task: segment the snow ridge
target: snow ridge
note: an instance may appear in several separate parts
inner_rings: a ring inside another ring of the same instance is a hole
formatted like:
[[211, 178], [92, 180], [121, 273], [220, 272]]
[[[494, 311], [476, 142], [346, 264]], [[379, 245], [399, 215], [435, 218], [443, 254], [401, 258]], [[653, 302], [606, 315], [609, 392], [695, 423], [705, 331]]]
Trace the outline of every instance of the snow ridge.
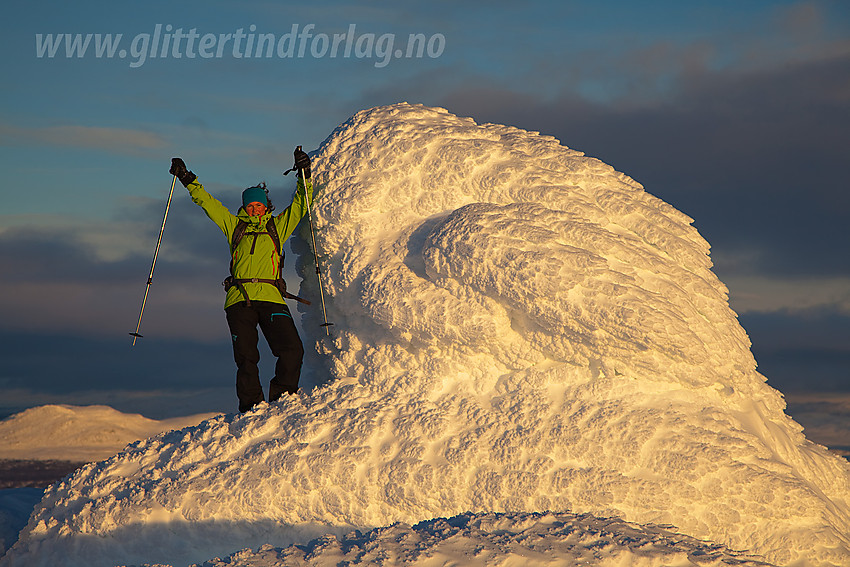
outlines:
[[[305, 371], [305, 381], [323, 385], [242, 416], [219, 416], [194, 427], [137, 443], [107, 461], [92, 464], [48, 490], [19, 541], [1, 561], [4, 565], [113, 565], [117, 563], [186, 563], [265, 544], [283, 547], [318, 537], [474, 512], [579, 512], [644, 524], [667, 524], [687, 535], [755, 553], [774, 564], [846, 565], [850, 550], [850, 464], [804, 438], [801, 427], [784, 414], [784, 400], [756, 371], [748, 338], [728, 305], [726, 288], [711, 271], [709, 248], [687, 217], [611, 167], [540, 134], [454, 116], [447, 111], [404, 103], [360, 112], [334, 131], [313, 155], [319, 195], [313, 212], [334, 336], [325, 340], [318, 308], [304, 313], [305, 329], [315, 329], [316, 352]], [[318, 296], [314, 276], [307, 274], [300, 293]], [[300, 254], [299, 271], [314, 274], [310, 253]], [[306, 252], [306, 239], [294, 248]]]

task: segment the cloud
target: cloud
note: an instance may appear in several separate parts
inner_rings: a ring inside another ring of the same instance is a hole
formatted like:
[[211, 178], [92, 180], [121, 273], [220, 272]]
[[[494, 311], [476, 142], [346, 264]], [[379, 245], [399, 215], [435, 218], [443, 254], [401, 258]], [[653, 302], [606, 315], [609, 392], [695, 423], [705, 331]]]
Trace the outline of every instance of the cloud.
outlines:
[[[132, 214], [122, 214], [112, 221], [30, 216], [7, 218], [0, 236], [0, 262], [15, 269], [0, 271], [0, 283], [5, 291], [0, 297], [0, 329], [31, 332], [61, 332], [71, 335], [108, 336], [125, 335], [135, 328], [162, 219], [161, 201], [136, 201], [132, 205]], [[227, 245], [220, 231], [187, 199], [174, 201], [158, 258], [144, 321], [144, 329], [159, 336], [186, 337], [209, 341], [219, 339], [224, 332], [220, 324], [223, 295], [220, 283], [227, 272]]]
[[[163, 156], [178, 152], [188, 156], [201, 155], [211, 160], [218, 159], [253, 164], [281, 164], [283, 158], [290, 159], [291, 151], [272, 151], [267, 148], [276, 148], [274, 140], [261, 137], [254, 133], [245, 133], [209, 128], [205, 121], [191, 114], [178, 124], [151, 123], [147, 129], [119, 128], [84, 125], [62, 125], [39, 127], [22, 127], [7, 123], [0, 124], [0, 146], [19, 148], [26, 146], [32, 146], [42, 149], [52, 147], [91, 150], [108, 154], [162, 160]], [[235, 107], [255, 109], [256, 100], [249, 98], [210, 96], [224, 112]], [[269, 104], [264, 115], [269, 116], [277, 105]], [[264, 114], [263, 109], [255, 110], [256, 114]]]
[[794, 314], [802, 314], [809, 311], [829, 310], [850, 316], [850, 277], [814, 278], [789, 278], [783, 279], [752, 276], [754, 277], [731, 277], [724, 282], [732, 291], [730, 295], [730, 304], [737, 313], [760, 313], [783, 312]]
[[[77, 252], [92, 256], [91, 261], [108, 262], [117, 262], [137, 254], [147, 253], [150, 246], [145, 244], [138, 236], [149, 231], [153, 217], [145, 219], [146, 213], [138, 213], [123, 220], [110, 222], [66, 215], [45, 213], [35, 214], [17, 214], [0, 216], [0, 247], [4, 240], [17, 242], [23, 250], [25, 246], [19, 237], [24, 233], [32, 233], [34, 237], [33, 244], [37, 246], [44, 244], [51, 247], [53, 241], [64, 242], [72, 241], [77, 243]], [[143, 204], [139, 202], [139, 207], [151, 207], [150, 201]], [[28, 261], [25, 255], [21, 260]]]
[[161, 150], [169, 145], [161, 135], [148, 131], [121, 128], [75, 125], [65, 125], [31, 128], [25, 128], [8, 124], [0, 124], [0, 145], [19, 147], [23, 145], [50, 146], [61, 146], [104, 150], [110, 153], [129, 155], [139, 155], [155, 150]]
[[[78, 405], [106, 404], [123, 411], [134, 411], [158, 419], [209, 411], [235, 411], [235, 392], [233, 388], [235, 371], [228, 333], [223, 332], [219, 340], [211, 343], [197, 342], [178, 337], [163, 338], [152, 335], [131, 346], [132, 340], [127, 334], [103, 338], [70, 336], [60, 333], [38, 332], [0, 332], [0, 356], [5, 361], [0, 373], [0, 387], [4, 393], [0, 400], [0, 413], [7, 415], [32, 406], [54, 403], [66, 403]], [[261, 370], [266, 378], [273, 376], [273, 366], [267, 352], [263, 351]]]
[[738, 319], [753, 341], [752, 351], [758, 363], [759, 371], [768, 378], [769, 383], [784, 393], [804, 391], [834, 392], [850, 390], [850, 317], [828, 309], [815, 309], [805, 312], [772, 312], [768, 313], [752, 312], [741, 314]]
[[828, 447], [850, 459], [850, 394], [832, 392], [828, 394], [818, 393], [798, 393], [787, 395], [788, 413], [799, 423], [804, 426], [806, 437], [810, 440]]

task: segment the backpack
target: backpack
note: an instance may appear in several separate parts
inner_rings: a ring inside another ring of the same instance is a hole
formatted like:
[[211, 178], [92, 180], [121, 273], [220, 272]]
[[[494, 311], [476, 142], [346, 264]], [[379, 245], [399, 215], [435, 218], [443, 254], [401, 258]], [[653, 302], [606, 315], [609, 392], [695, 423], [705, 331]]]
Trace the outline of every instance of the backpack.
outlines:
[[233, 286], [237, 287], [245, 299], [247, 307], [252, 304], [243, 285], [245, 283], [268, 283], [276, 286], [284, 299], [293, 299], [310, 306], [310, 301], [289, 293], [286, 288], [286, 283], [283, 277], [283, 271], [285, 252], [282, 248], [279, 235], [274, 221], [274, 217], [270, 217], [266, 224], [266, 232], [254, 232], [254, 242], [252, 246], [252, 252], [258, 236], [264, 234], [269, 235], [273, 242], [277, 253], [280, 257], [279, 267], [280, 271], [276, 279], [248, 278], [236, 278], [233, 273], [234, 265], [234, 254], [238, 245], [245, 235], [249, 224], [243, 218], [238, 221], [231, 238], [231, 252], [230, 275], [222, 283], [226, 292]]

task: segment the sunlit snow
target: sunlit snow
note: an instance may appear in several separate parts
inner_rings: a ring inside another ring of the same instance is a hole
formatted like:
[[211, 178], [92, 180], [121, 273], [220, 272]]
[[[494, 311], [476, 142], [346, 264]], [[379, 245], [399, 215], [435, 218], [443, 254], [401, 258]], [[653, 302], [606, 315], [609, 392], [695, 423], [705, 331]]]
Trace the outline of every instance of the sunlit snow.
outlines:
[[[754, 554], [774, 564], [846, 565], [850, 556], [850, 463], [805, 439], [800, 426], [783, 413], [785, 402], [757, 371], [748, 339], [728, 304], [726, 288], [710, 270], [709, 246], [684, 214], [649, 194], [631, 178], [546, 136], [501, 125], [479, 124], [439, 109], [402, 104], [362, 111], [336, 130], [313, 154], [319, 194], [313, 211], [333, 336], [325, 339], [320, 308], [312, 307], [302, 320], [318, 353], [308, 358], [304, 381], [324, 385], [245, 415], [219, 416], [196, 426], [137, 443], [108, 460], [90, 465], [50, 489], [1, 565], [96, 565], [204, 562], [248, 547], [270, 556], [280, 548], [322, 537], [337, 542], [352, 530], [416, 523], [471, 512], [530, 521], [521, 513], [588, 514], [644, 525], [670, 525], [670, 530]], [[305, 280], [300, 295], [318, 296], [314, 267], [304, 239], [296, 244]], [[660, 551], [645, 564], [665, 565]]]

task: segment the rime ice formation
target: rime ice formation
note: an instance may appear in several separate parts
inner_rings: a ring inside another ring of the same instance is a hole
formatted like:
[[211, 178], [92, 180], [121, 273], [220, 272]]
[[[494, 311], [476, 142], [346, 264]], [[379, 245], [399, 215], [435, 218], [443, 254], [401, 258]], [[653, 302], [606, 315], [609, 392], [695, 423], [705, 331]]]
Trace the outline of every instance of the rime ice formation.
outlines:
[[[198, 561], [267, 543], [281, 547], [318, 536], [473, 512], [569, 511], [673, 526], [681, 533], [747, 550], [777, 564], [846, 565], [850, 554], [850, 464], [804, 438], [801, 427], [784, 414], [784, 399], [756, 371], [747, 336], [728, 305], [726, 288], [710, 270], [709, 247], [685, 216], [609, 166], [537, 133], [460, 118], [440, 109], [400, 104], [361, 112], [335, 130], [314, 154], [315, 179], [321, 186], [314, 213], [333, 337], [323, 339], [318, 308], [304, 314], [321, 354], [310, 359], [310, 379], [324, 385], [243, 416], [220, 416], [195, 427], [139, 442], [109, 460], [88, 466], [49, 490], [3, 565], [84, 565]], [[306, 278], [300, 293], [318, 295], [310, 265], [300, 265]]]

